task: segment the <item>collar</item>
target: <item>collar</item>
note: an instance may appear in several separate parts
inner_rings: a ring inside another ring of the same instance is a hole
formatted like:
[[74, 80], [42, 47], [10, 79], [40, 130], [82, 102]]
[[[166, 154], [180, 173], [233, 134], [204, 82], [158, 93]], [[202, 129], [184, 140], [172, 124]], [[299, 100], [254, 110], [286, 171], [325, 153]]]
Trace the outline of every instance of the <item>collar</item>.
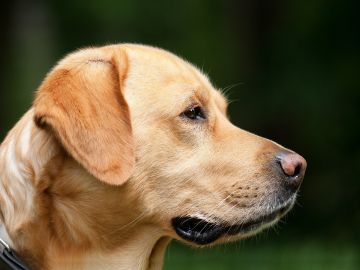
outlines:
[[1, 267], [1, 269], [6, 270], [30, 270], [19, 257], [14, 250], [12, 250], [8, 244], [2, 239], [0, 237], [0, 258], [3, 263], [4, 267], [8, 267], [6, 268]]

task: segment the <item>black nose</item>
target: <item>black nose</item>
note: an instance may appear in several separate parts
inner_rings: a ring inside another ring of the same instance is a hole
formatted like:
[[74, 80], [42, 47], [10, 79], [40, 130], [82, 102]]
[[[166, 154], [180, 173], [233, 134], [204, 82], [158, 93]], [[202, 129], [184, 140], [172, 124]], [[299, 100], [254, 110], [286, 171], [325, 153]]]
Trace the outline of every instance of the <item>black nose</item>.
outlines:
[[287, 152], [283, 152], [277, 155], [277, 159], [282, 171], [284, 178], [285, 186], [292, 190], [297, 190], [299, 187], [304, 177], [307, 164], [306, 160], [301, 156], [295, 153]]

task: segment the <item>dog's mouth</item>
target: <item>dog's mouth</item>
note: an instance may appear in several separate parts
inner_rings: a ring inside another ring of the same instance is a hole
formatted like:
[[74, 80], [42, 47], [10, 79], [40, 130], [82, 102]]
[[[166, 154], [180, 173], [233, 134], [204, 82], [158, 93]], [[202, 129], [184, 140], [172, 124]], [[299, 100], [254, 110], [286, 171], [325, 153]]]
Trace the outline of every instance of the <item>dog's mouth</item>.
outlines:
[[228, 226], [230, 225], [218, 224], [209, 222], [203, 219], [198, 218], [189, 216], [181, 217], [177, 217], [172, 219], [172, 225], [174, 229], [179, 236], [185, 240], [192, 242], [199, 245], [206, 245], [211, 243], [217, 240], [222, 236], [227, 235], [232, 236], [240, 234], [245, 234], [256, 230], [263, 226], [272, 222], [281, 217], [291, 208], [292, 204], [289, 204], [285, 206], [266, 215], [260, 217], [256, 219], [248, 221], [244, 223]]

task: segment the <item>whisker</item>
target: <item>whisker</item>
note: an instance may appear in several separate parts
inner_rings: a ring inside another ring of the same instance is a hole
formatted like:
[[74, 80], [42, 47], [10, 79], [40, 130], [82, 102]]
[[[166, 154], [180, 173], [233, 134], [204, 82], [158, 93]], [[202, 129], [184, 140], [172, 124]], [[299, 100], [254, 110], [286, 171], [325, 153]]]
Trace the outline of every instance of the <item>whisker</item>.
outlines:
[[220, 88], [219, 90], [223, 95], [227, 97], [230, 90], [240, 85], [241, 85], [245, 84], [242, 82], [238, 82], [240, 83], [235, 83], [227, 86], [223, 88]]

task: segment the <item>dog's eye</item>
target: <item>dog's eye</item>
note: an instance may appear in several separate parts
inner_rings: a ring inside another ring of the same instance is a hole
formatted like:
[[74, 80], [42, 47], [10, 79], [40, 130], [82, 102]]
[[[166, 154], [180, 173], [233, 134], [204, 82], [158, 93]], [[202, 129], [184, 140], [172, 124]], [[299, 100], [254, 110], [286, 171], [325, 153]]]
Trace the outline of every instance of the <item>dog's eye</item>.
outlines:
[[181, 114], [181, 116], [185, 117], [192, 120], [205, 120], [206, 118], [205, 114], [200, 106], [196, 106], [189, 109], [188, 109]]

